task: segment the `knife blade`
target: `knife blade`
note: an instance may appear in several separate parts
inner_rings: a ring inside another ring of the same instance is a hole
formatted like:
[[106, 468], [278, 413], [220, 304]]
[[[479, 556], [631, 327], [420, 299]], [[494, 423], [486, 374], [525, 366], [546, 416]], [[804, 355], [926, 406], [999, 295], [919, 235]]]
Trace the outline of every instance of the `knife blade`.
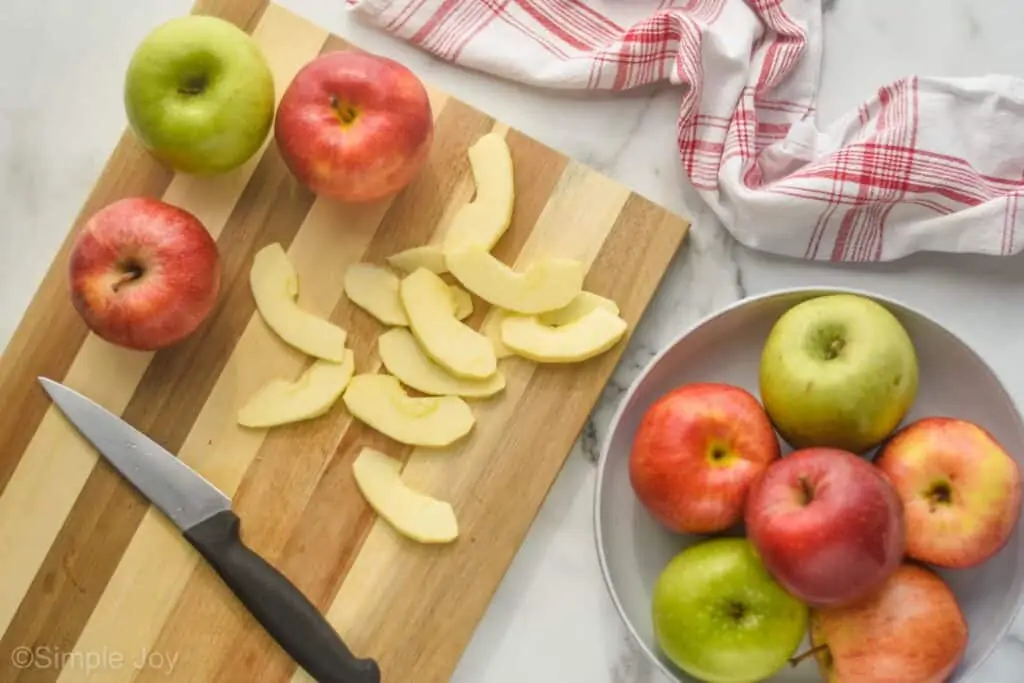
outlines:
[[357, 658], [314, 605], [283, 575], [245, 545], [240, 536], [240, 520], [233, 511], [230, 498], [167, 450], [120, 418], [81, 394], [51, 379], [39, 377], [41, 385], [68, 420], [122, 476], [179, 528], [184, 536], [211, 565], [225, 583], [282, 648], [318, 683], [380, 683], [380, 670], [375, 660]]

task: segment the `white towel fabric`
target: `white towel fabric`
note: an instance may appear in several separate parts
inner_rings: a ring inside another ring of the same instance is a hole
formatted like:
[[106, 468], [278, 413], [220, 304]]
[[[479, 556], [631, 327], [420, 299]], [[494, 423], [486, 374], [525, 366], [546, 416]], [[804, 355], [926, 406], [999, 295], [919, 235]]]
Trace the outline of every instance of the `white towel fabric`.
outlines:
[[1018, 201], [1024, 187], [1024, 81], [1003, 75], [955, 80], [912, 76], [884, 86], [859, 108], [821, 130], [815, 123], [815, 107], [822, 53], [821, 0], [345, 0], [351, 10], [384, 30], [447, 60], [532, 85], [568, 89], [623, 90], [664, 80], [681, 87], [681, 106], [676, 137], [683, 167], [695, 187], [737, 240], [753, 248], [808, 259], [843, 261], [888, 261], [919, 251], [1009, 254], [1024, 248], [1024, 234], [1017, 239]]

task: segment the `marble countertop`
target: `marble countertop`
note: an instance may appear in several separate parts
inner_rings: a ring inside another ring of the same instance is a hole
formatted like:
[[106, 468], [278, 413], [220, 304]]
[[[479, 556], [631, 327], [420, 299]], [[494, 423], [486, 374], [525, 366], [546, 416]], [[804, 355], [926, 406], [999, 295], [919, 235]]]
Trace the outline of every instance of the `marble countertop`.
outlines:
[[[923, 255], [887, 265], [850, 267], [798, 262], [753, 252], [735, 244], [686, 186], [672, 142], [680, 92], [671, 89], [618, 96], [572, 97], [528, 89], [454, 68], [350, 20], [339, 0], [280, 0], [282, 4], [366, 48], [396, 57], [437, 85], [532, 136], [588, 164], [695, 222], [688, 244], [680, 251], [585, 431], [568, 460], [452, 679], [456, 683], [664, 683], [623, 630], [601, 580], [591, 530], [596, 453], [620, 394], [657, 349], [695, 321], [744, 296], [789, 286], [824, 285], [860, 287], [901, 300], [930, 314], [975, 347], [1004, 379], [1017, 400], [1024, 404], [1024, 367], [1019, 360], [1019, 341], [1024, 334], [1024, 256], [1000, 259], [966, 256]], [[122, 68], [139, 40], [157, 23], [189, 10], [189, 0], [101, 0], [85, 3], [62, 0], [4, 1], [0, 19], [0, 199], [5, 212], [0, 234], [0, 349], [5, 346], [126, 122], [121, 104]], [[870, 95], [878, 86], [909, 73], [963, 77], [999, 72], [1024, 76], [1024, 48], [1017, 31], [1024, 23], [1024, 4], [1010, 0], [979, 3], [968, 0], [827, 0], [825, 58], [820, 117], [829, 121]], [[1024, 661], [1024, 617], [976, 680], [993, 683], [1017, 681]]]

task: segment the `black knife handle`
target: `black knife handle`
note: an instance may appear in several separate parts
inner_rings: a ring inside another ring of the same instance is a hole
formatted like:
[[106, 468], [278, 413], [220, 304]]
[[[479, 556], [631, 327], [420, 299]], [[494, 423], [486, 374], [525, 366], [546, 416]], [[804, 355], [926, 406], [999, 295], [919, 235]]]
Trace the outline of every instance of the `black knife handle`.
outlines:
[[380, 683], [380, 670], [375, 660], [356, 658], [315, 606], [284, 576], [242, 543], [239, 532], [240, 520], [231, 510], [225, 510], [188, 529], [183, 535], [200, 552], [253, 615], [290, 656], [318, 683]]

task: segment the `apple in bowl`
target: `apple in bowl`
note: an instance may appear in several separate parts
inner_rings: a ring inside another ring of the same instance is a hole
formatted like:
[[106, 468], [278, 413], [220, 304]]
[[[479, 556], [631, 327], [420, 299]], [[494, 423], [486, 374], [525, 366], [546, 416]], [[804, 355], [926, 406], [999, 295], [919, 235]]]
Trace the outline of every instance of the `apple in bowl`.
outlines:
[[155, 350], [169, 346], [189, 336], [206, 319], [216, 303], [220, 287], [221, 267], [216, 243], [201, 222], [189, 212], [157, 199], [138, 197], [115, 201], [92, 215], [75, 238], [67, 265], [72, 305], [94, 333], [111, 343], [136, 350]]
[[341, 50], [322, 55], [301, 68], [282, 96], [275, 123], [275, 138], [283, 159], [295, 177], [317, 194], [348, 202], [369, 202], [395, 194], [415, 178], [427, 161], [434, 132], [432, 109], [424, 84], [407, 68], [392, 59], [352, 50]]
[[797, 451], [771, 465], [753, 485], [748, 496], [745, 517], [747, 535], [771, 574], [792, 594], [811, 606], [841, 606], [857, 601], [881, 587], [900, 565], [905, 551], [905, 527], [902, 506], [896, 490], [880, 470], [856, 454], [837, 449], [811, 448]]
[[1021, 502], [1021, 476], [1019, 466], [994, 437], [983, 428], [966, 420], [943, 417], [931, 417], [917, 421], [897, 432], [881, 451], [875, 463], [892, 481], [902, 500], [907, 522], [907, 552], [910, 557], [936, 566], [960, 569], [976, 566], [988, 560], [1006, 545], [1019, 519]]
[[935, 572], [913, 563], [903, 563], [878, 591], [853, 605], [811, 610], [810, 638], [813, 649], [804, 656], [814, 653], [822, 678], [830, 683], [944, 683], [962, 660], [968, 643], [969, 627], [953, 592]]
[[699, 534], [722, 532], [742, 521], [748, 489], [770, 464], [780, 457], [780, 445], [766, 414], [755, 397], [740, 387], [716, 383], [693, 383], [676, 388], [660, 398], [646, 411], [635, 437], [629, 460], [629, 473], [632, 487], [639, 500], [656, 519], [672, 531]]

